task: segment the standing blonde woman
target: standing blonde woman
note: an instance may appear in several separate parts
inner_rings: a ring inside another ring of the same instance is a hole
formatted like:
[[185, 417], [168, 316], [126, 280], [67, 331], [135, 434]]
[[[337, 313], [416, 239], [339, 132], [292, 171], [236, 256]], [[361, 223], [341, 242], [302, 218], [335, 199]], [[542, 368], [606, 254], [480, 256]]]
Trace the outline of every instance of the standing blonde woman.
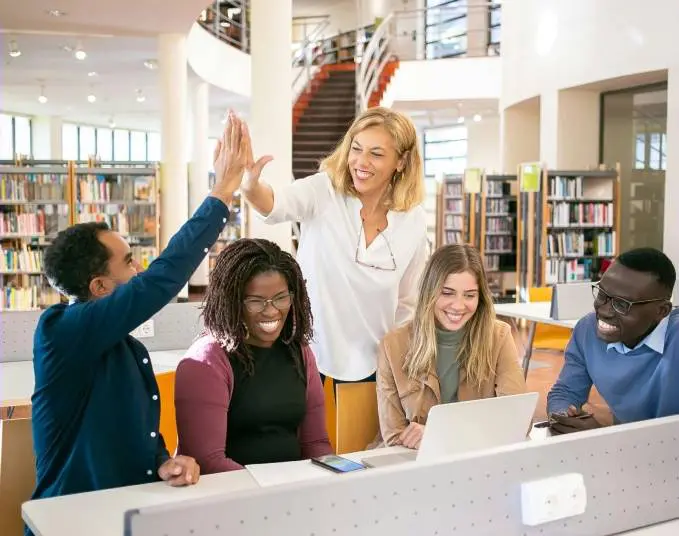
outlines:
[[269, 157], [264, 157], [253, 163], [242, 187], [242, 193], [255, 210], [270, 224], [296, 220], [303, 224], [297, 258], [307, 282], [315, 325], [315, 340], [312, 345], [321, 374], [339, 381], [358, 381], [375, 379], [377, 344], [389, 330], [408, 319], [413, 311], [418, 282], [428, 255], [426, 215], [422, 205], [424, 194], [424, 178], [415, 127], [407, 117], [395, 111], [379, 107], [369, 109], [356, 119], [334, 152], [321, 163], [320, 172], [275, 191], [258, 178]]
[[496, 319], [490, 291], [479, 251], [468, 245], [448, 245], [440, 248], [430, 257], [423, 275], [413, 321], [390, 332], [380, 344], [378, 360], [377, 387], [380, 430], [386, 444], [418, 449], [429, 409], [436, 404], [525, 393], [526, 386], [518, 361], [518, 354], [509, 325]]

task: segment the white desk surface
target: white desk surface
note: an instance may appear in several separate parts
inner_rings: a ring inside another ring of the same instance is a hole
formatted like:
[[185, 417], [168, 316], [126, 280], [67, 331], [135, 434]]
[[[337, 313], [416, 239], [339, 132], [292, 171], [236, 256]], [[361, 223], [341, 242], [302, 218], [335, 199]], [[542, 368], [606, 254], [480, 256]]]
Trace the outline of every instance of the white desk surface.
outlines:
[[[131, 509], [178, 502], [185, 500], [206, 498], [236, 492], [259, 488], [258, 484], [247, 470], [241, 470], [217, 474], [202, 476], [196, 485], [182, 488], [173, 488], [162, 482], [141, 485], [25, 502], [22, 507], [22, 516], [36, 536], [90, 536], [95, 533], [99, 536], [122, 536], [124, 527], [124, 512]], [[362, 458], [407, 450], [402, 447], [391, 447], [342, 455], [359, 462]], [[333, 475], [339, 478], [343, 475]]]
[[[16, 362], [0, 363], [0, 406], [29, 404], [34, 390], [34, 374], [32, 361], [22, 361]], [[151, 361], [156, 374], [175, 370], [179, 362], [183, 357], [185, 350], [150, 351]]]
[[569, 328], [573, 329], [579, 319], [567, 320], [555, 320], [550, 317], [551, 302], [534, 302], [532, 303], [511, 303], [495, 304], [495, 311], [497, 316], [502, 316], [509, 317], [558, 326]]

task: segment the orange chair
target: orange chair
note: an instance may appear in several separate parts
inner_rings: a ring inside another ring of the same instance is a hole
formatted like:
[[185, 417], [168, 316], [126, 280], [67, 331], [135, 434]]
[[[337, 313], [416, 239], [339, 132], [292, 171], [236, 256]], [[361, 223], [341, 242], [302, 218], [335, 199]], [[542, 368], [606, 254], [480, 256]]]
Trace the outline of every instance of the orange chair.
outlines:
[[[564, 351], [573, 331], [567, 328], [543, 324], [537, 324], [535, 332], [535, 336], [533, 342], [533, 349], [543, 349], [560, 351]], [[529, 289], [529, 302], [551, 302], [552, 296], [552, 287], [533, 287]]]
[[178, 441], [174, 401], [175, 372], [160, 373], [155, 376], [159, 387], [160, 405], [160, 431], [165, 441], [168, 452], [173, 456], [176, 450]]
[[327, 431], [332, 448], [335, 453], [337, 452], [336, 424], [337, 420], [335, 394], [333, 391], [333, 385], [334, 383], [331, 378], [327, 377], [324, 383], [323, 389], [324, 390], [326, 425]]
[[361, 382], [359, 383], [351, 383], [337, 384], [336, 389], [336, 453], [341, 454], [366, 450], [367, 446], [374, 442], [379, 432], [379, 425], [376, 389], [376, 382]]

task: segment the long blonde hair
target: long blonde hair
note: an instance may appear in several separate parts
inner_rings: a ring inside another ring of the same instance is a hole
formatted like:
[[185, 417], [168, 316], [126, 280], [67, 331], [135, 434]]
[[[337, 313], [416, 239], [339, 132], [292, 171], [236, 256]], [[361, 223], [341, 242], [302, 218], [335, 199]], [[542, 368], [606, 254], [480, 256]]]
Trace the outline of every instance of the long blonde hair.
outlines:
[[457, 356], [459, 367], [466, 371], [467, 381], [477, 388], [495, 374], [492, 364], [492, 359], [495, 318], [494, 307], [482, 260], [478, 250], [469, 245], [454, 244], [440, 247], [429, 259], [422, 277], [412, 326], [409, 350], [404, 363], [404, 369], [410, 379], [417, 379], [435, 369], [437, 353], [435, 315], [434, 309], [448, 275], [465, 272], [469, 272], [475, 276], [479, 291], [479, 303], [476, 311], [463, 328], [464, 332]]
[[357, 196], [348, 166], [348, 158], [354, 137], [359, 133], [371, 127], [383, 127], [392, 137], [399, 158], [405, 160], [402, 172], [395, 172], [389, 193], [385, 202], [388, 208], [395, 211], [407, 211], [423, 202], [424, 196], [424, 182], [423, 169], [415, 126], [408, 117], [400, 113], [384, 107], [372, 107], [356, 118], [335, 150], [321, 162], [320, 169], [328, 174], [336, 191], [345, 195]]

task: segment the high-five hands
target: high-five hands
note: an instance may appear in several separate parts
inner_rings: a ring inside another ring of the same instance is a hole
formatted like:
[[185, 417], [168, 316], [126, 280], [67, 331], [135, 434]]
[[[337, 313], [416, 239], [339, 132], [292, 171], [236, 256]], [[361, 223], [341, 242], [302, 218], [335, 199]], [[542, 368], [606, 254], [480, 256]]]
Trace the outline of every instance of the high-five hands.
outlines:
[[240, 188], [243, 177], [252, 156], [249, 132], [245, 123], [230, 110], [222, 139], [218, 140], [214, 153], [215, 184], [210, 194], [219, 198], [227, 204], [231, 202], [234, 192]]
[[273, 157], [269, 155], [262, 156], [256, 162], [254, 159], [251, 140], [248, 132], [245, 149], [247, 161], [245, 177], [241, 188], [246, 192], [251, 192], [259, 183], [260, 176], [263, 169], [269, 162], [273, 160]]

